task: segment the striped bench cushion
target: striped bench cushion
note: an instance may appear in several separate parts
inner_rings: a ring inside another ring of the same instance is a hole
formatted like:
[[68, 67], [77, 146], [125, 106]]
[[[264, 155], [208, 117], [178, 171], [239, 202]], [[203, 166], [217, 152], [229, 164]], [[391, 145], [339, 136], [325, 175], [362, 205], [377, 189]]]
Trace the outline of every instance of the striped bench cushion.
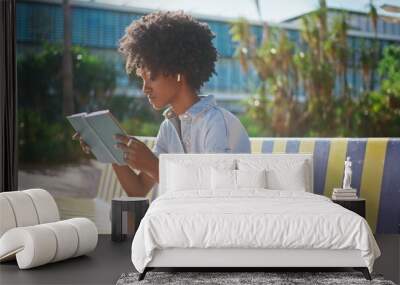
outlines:
[[[400, 138], [251, 138], [252, 153], [314, 153], [314, 192], [330, 197], [334, 187], [340, 187], [342, 183], [344, 167], [344, 162], [347, 156], [351, 156], [353, 173], [352, 185], [361, 197], [366, 199], [366, 217], [373, 231], [379, 233], [400, 233]], [[104, 200], [109, 201], [114, 197], [125, 195], [110, 165], [104, 169], [99, 188], [99, 194]], [[155, 141], [155, 137], [138, 137], [152, 149]]]

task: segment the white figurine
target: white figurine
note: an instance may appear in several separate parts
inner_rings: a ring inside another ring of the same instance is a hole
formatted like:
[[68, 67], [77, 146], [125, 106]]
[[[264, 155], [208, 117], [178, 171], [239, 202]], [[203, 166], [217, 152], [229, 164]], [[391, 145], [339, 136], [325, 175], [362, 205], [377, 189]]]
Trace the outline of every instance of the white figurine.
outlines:
[[352, 169], [351, 170], [352, 162], [350, 161], [350, 157], [347, 157], [347, 158], [344, 164], [345, 166], [344, 174], [343, 185], [343, 189], [351, 189], [351, 185]]

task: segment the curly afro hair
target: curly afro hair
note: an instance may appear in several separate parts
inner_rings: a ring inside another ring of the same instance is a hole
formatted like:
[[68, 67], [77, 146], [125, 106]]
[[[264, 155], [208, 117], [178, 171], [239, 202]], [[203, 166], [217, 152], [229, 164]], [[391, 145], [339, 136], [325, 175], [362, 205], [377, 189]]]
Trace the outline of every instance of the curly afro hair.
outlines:
[[128, 74], [134, 73], [136, 69], [144, 66], [154, 74], [175, 75], [179, 73], [184, 74], [190, 87], [197, 92], [202, 86], [215, 72], [215, 63], [217, 59], [217, 52], [211, 41], [215, 36], [211, 31], [207, 24], [199, 22], [192, 17], [181, 12], [156, 12], [146, 15], [135, 21], [126, 28], [126, 32], [119, 42], [119, 51], [126, 57], [126, 70]]

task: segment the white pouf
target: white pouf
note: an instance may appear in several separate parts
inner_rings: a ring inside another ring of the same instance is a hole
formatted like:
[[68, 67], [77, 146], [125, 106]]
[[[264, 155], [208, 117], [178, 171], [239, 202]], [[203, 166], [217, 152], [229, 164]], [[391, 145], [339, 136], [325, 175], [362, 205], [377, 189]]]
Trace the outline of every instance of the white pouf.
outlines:
[[39, 224], [38, 216], [34, 205], [32, 200], [29, 195], [20, 191], [13, 192], [4, 192], [0, 194], [7, 199], [11, 206], [17, 227], [21, 227], [34, 225]]
[[28, 194], [34, 203], [37, 215], [38, 215], [39, 223], [40, 224], [48, 223], [58, 221], [60, 220], [60, 217], [57, 205], [53, 197], [46, 190], [40, 189], [29, 189], [22, 192]]
[[48, 227], [54, 234], [58, 244], [63, 245], [58, 247], [55, 255], [51, 261], [54, 262], [69, 258], [74, 256], [78, 249], [78, 245], [79, 239], [78, 233], [72, 225], [63, 221], [64, 222], [60, 222], [50, 223], [43, 225], [44, 227]]
[[29, 189], [31, 190], [8, 192], [0, 193], [0, 212], [1, 216], [0, 231], [0, 262], [16, 258], [18, 265], [20, 269], [26, 269], [78, 256], [83, 255], [95, 249], [98, 239], [98, 232], [94, 223], [90, 220], [86, 218], [75, 218], [67, 220], [59, 221], [59, 212], [56, 204], [53, 198], [46, 190], [40, 189]]
[[0, 195], [0, 220], [1, 218], [0, 227], [0, 237], [6, 232], [11, 229], [17, 227], [16, 223], [15, 218], [10, 202], [4, 197]]

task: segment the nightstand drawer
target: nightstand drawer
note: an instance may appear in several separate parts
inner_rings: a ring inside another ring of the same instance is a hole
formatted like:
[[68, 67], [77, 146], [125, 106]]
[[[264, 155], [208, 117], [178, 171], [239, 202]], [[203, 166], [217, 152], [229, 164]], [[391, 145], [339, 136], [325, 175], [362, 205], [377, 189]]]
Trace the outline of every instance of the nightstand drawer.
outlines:
[[366, 200], [364, 199], [358, 199], [354, 200], [332, 200], [333, 202], [338, 204], [345, 208], [354, 212], [365, 218], [366, 208]]

